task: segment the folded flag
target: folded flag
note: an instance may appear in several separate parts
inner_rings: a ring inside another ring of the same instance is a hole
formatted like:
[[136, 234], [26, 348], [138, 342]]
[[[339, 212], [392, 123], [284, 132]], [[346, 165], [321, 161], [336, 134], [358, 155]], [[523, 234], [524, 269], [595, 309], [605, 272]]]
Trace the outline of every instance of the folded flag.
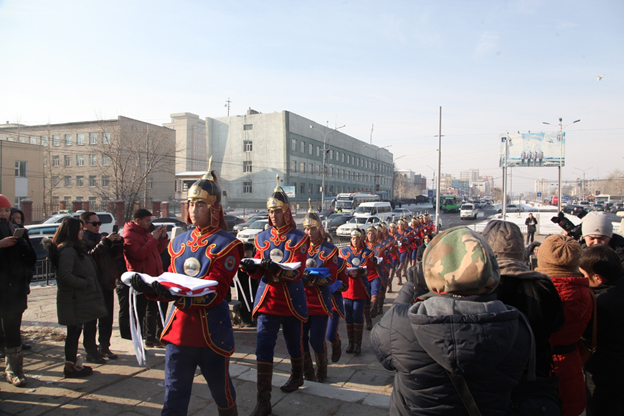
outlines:
[[214, 287], [218, 285], [218, 282], [210, 279], [199, 279], [182, 274], [166, 272], [156, 277], [143, 273], [128, 272], [124, 272], [121, 277], [123, 283], [130, 286], [132, 277], [136, 274], [139, 275], [144, 282], [151, 285], [153, 281], [157, 281], [162, 285], [168, 289], [173, 295], [187, 297], [199, 297], [215, 292]]

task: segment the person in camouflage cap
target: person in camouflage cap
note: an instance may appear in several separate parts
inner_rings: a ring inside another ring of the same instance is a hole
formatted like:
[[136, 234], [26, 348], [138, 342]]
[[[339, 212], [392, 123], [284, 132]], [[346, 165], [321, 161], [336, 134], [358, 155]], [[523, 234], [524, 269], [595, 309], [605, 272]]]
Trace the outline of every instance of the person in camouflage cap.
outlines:
[[483, 237], [465, 227], [455, 227], [440, 233], [430, 242], [423, 255], [423, 265], [426, 283], [430, 290], [437, 293], [444, 293], [451, 292], [459, 294], [469, 294], [474, 295], [491, 293], [497, 286], [500, 280], [500, 270], [494, 254]]

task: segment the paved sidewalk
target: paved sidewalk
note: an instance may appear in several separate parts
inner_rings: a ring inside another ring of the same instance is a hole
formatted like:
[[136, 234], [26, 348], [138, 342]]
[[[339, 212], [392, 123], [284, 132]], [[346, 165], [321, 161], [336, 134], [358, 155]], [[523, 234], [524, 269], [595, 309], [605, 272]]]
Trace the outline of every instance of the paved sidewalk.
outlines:
[[[120, 358], [101, 365], [90, 364], [94, 369], [94, 375], [83, 379], [65, 379], [62, 374], [64, 359], [64, 336], [67, 330], [56, 323], [56, 286], [33, 285], [29, 300], [29, 307], [24, 314], [22, 328], [25, 340], [33, 344], [32, 350], [25, 352], [25, 370], [29, 384], [24, 388], [17, 388], [4, 381], [4, 364], [0, 364], [0, 416], [71, 415], [159, 415], [164, 397], [164, 349], [147, 349], [147, 367], [138, 367], [131, 341], [120, 338], [117, 325], [114, 329], [111, 348]], [[279, 336], [275, 354], [275, 372], [273, 378], [272, 402], [274, 415], [318, 416], [323, 415], [353, 415], [364, 416], [387, 415], [389, 405], [389, 396], [392, 390], [393, 373], [384, 370], [369, 348], [368, 330], [363, 335], [362, 354], [357, 357], [344, 353], [347, 341], [345, 323], [341, 320], [339, 331], [343, 344], [343, 355], [338, 363], [329, 363], [326, 383], [306, 382], [298, 391], [288, 394], [282, 392], [278, 387], [285, 383], [290, 371], [290, 363], [283, 338]], [[256, 402], [255, 328], [235, 329], [236, 351], [231, 360], [230, 372], [236, 389], [239, 415], [251, 414]], [[197, 371], [188, 415], [218, 415], [203, 376]], [[395, 293], [386, 296], [386, 311], [396, 297]], [[86, 357], [81, 345], [79, 351]], [[375, 317], [374, 324], [381, 318]]]

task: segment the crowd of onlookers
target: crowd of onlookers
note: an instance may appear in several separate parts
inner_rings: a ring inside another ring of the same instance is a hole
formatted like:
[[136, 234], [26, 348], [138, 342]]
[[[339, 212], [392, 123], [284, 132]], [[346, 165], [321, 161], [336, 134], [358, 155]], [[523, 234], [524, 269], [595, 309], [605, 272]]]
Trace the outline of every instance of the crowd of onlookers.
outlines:
[[[540, 244], [524, 236], [516, 224], [492, 219], [481, 235], [462, 226], [439, 232], [418, 254], [419, 264], [407, 271], [408, 279], [391, 308], [371, 331], [371, 346], [384, 367], [397, 373], [391, 398], [390, 414], [547, 414], [580, 415], [585, 409], [588, 415], [624, 415], [624, 325], [624, 265], [624, 237], [613, 233], [612, 224], [603, 213], [592, 212], [583, 219], [581, 241], [562, 235], [550, 235]], [[119, 323], [121, 337], [130, 339], [129, 288], [118, 279], [125, 270], [157, 276], [167, 270], [170, 259], [166, 248], [169, 241], [165, 228], [151, 225], [152, 213], [140, 208], [124, 227], [123, 238], [116, 232], [106, 235], [99, 232], [101, 224], [95, 212], [84, 212], [79, 219], [67, 217], [48, 244], [49, 256], [57, 274], [57, 311], [59, 324], [66, 326], [64, 377], [85, 377], [93, 372], [84, 362], [101, 363], [118, 358], [111, 348], [115, 292], [120, 306]], [[23, 219], [4, 196], [0, 194], [0, 346], [5, 359], [6, 380], [19, 387], [28, 383], [23, 372], [23, 345], [20, 335], [21, 316], [25, 310], [35, 256], [27, 234], [19, 231]], [[152, 301], [139, 294], [136, 308], [146, 348], [160, 348], [161, 314], [166, 314], [166, 302]], [[239, 271], [243, 289], [251, 302], [257, 283], [252, 288], [246, 273]], [[248, 307], [243, 310], [243, 325], [255, 325]], [[77, 352], [81, 335], [86, 355], [84, 361]], [[245, 257], [253, 257], [254, 246], [245, 245]], [[535, 226], [533, 218], [526, 225]]]

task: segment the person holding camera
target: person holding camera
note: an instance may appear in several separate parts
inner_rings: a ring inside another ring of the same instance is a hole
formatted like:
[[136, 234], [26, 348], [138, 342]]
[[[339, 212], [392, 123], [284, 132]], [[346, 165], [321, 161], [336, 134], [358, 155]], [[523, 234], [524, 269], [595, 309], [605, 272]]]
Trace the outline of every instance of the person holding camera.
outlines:
[[[115, 259], [123, 255], [123, 240], [119, 234], [115, 232], [105, 236], [99, 233], [102, 223], [96, 213], [88, 211], [81, 214], [80, 218], [83, 222], [83, 241], [87, 250], [95, 260], [98, 272], [98, 277], [107, 311], [107, 315], [96, 321], [95, 320], [85, 324], [85, 334], [92, 334], [93, 339], [87, 341], [92, 348], [87, 354], [87, 362], [104, 363], [104, 359], [118, 359], [117, 355], [110, 351], [113, 324], [114, 304], [114, 290], [116, 286], [117, 272], [115, 265]], [[95, 333], [99, 331], [99, 347], [95, 343]]]
[[36, 261], [36, 255], [26, 232], [10, 222], [9, 218], [11, 214], [11, 203], [4, 195], [0, 194], [0, 261], [2, 265], [0, 269], [0, 325], [4, 334], [5, 375], [8, 382], [19, 387], [25, 386], [27, 381], [23, 371], [23, 356], [20, 330], [23, 312], [27, 309], [27, 297], [29, 292], [30, 272]]
[[624, 266], [624, 237], [618, 234], [613, 234], [613, 225], [607, 214], [600, 212], [591, 212], [584, 217], [581, 224], [582, 236], [581, 247], [584, 248], [599, 244], [607, 245], [615, 251], [622, 265]]

